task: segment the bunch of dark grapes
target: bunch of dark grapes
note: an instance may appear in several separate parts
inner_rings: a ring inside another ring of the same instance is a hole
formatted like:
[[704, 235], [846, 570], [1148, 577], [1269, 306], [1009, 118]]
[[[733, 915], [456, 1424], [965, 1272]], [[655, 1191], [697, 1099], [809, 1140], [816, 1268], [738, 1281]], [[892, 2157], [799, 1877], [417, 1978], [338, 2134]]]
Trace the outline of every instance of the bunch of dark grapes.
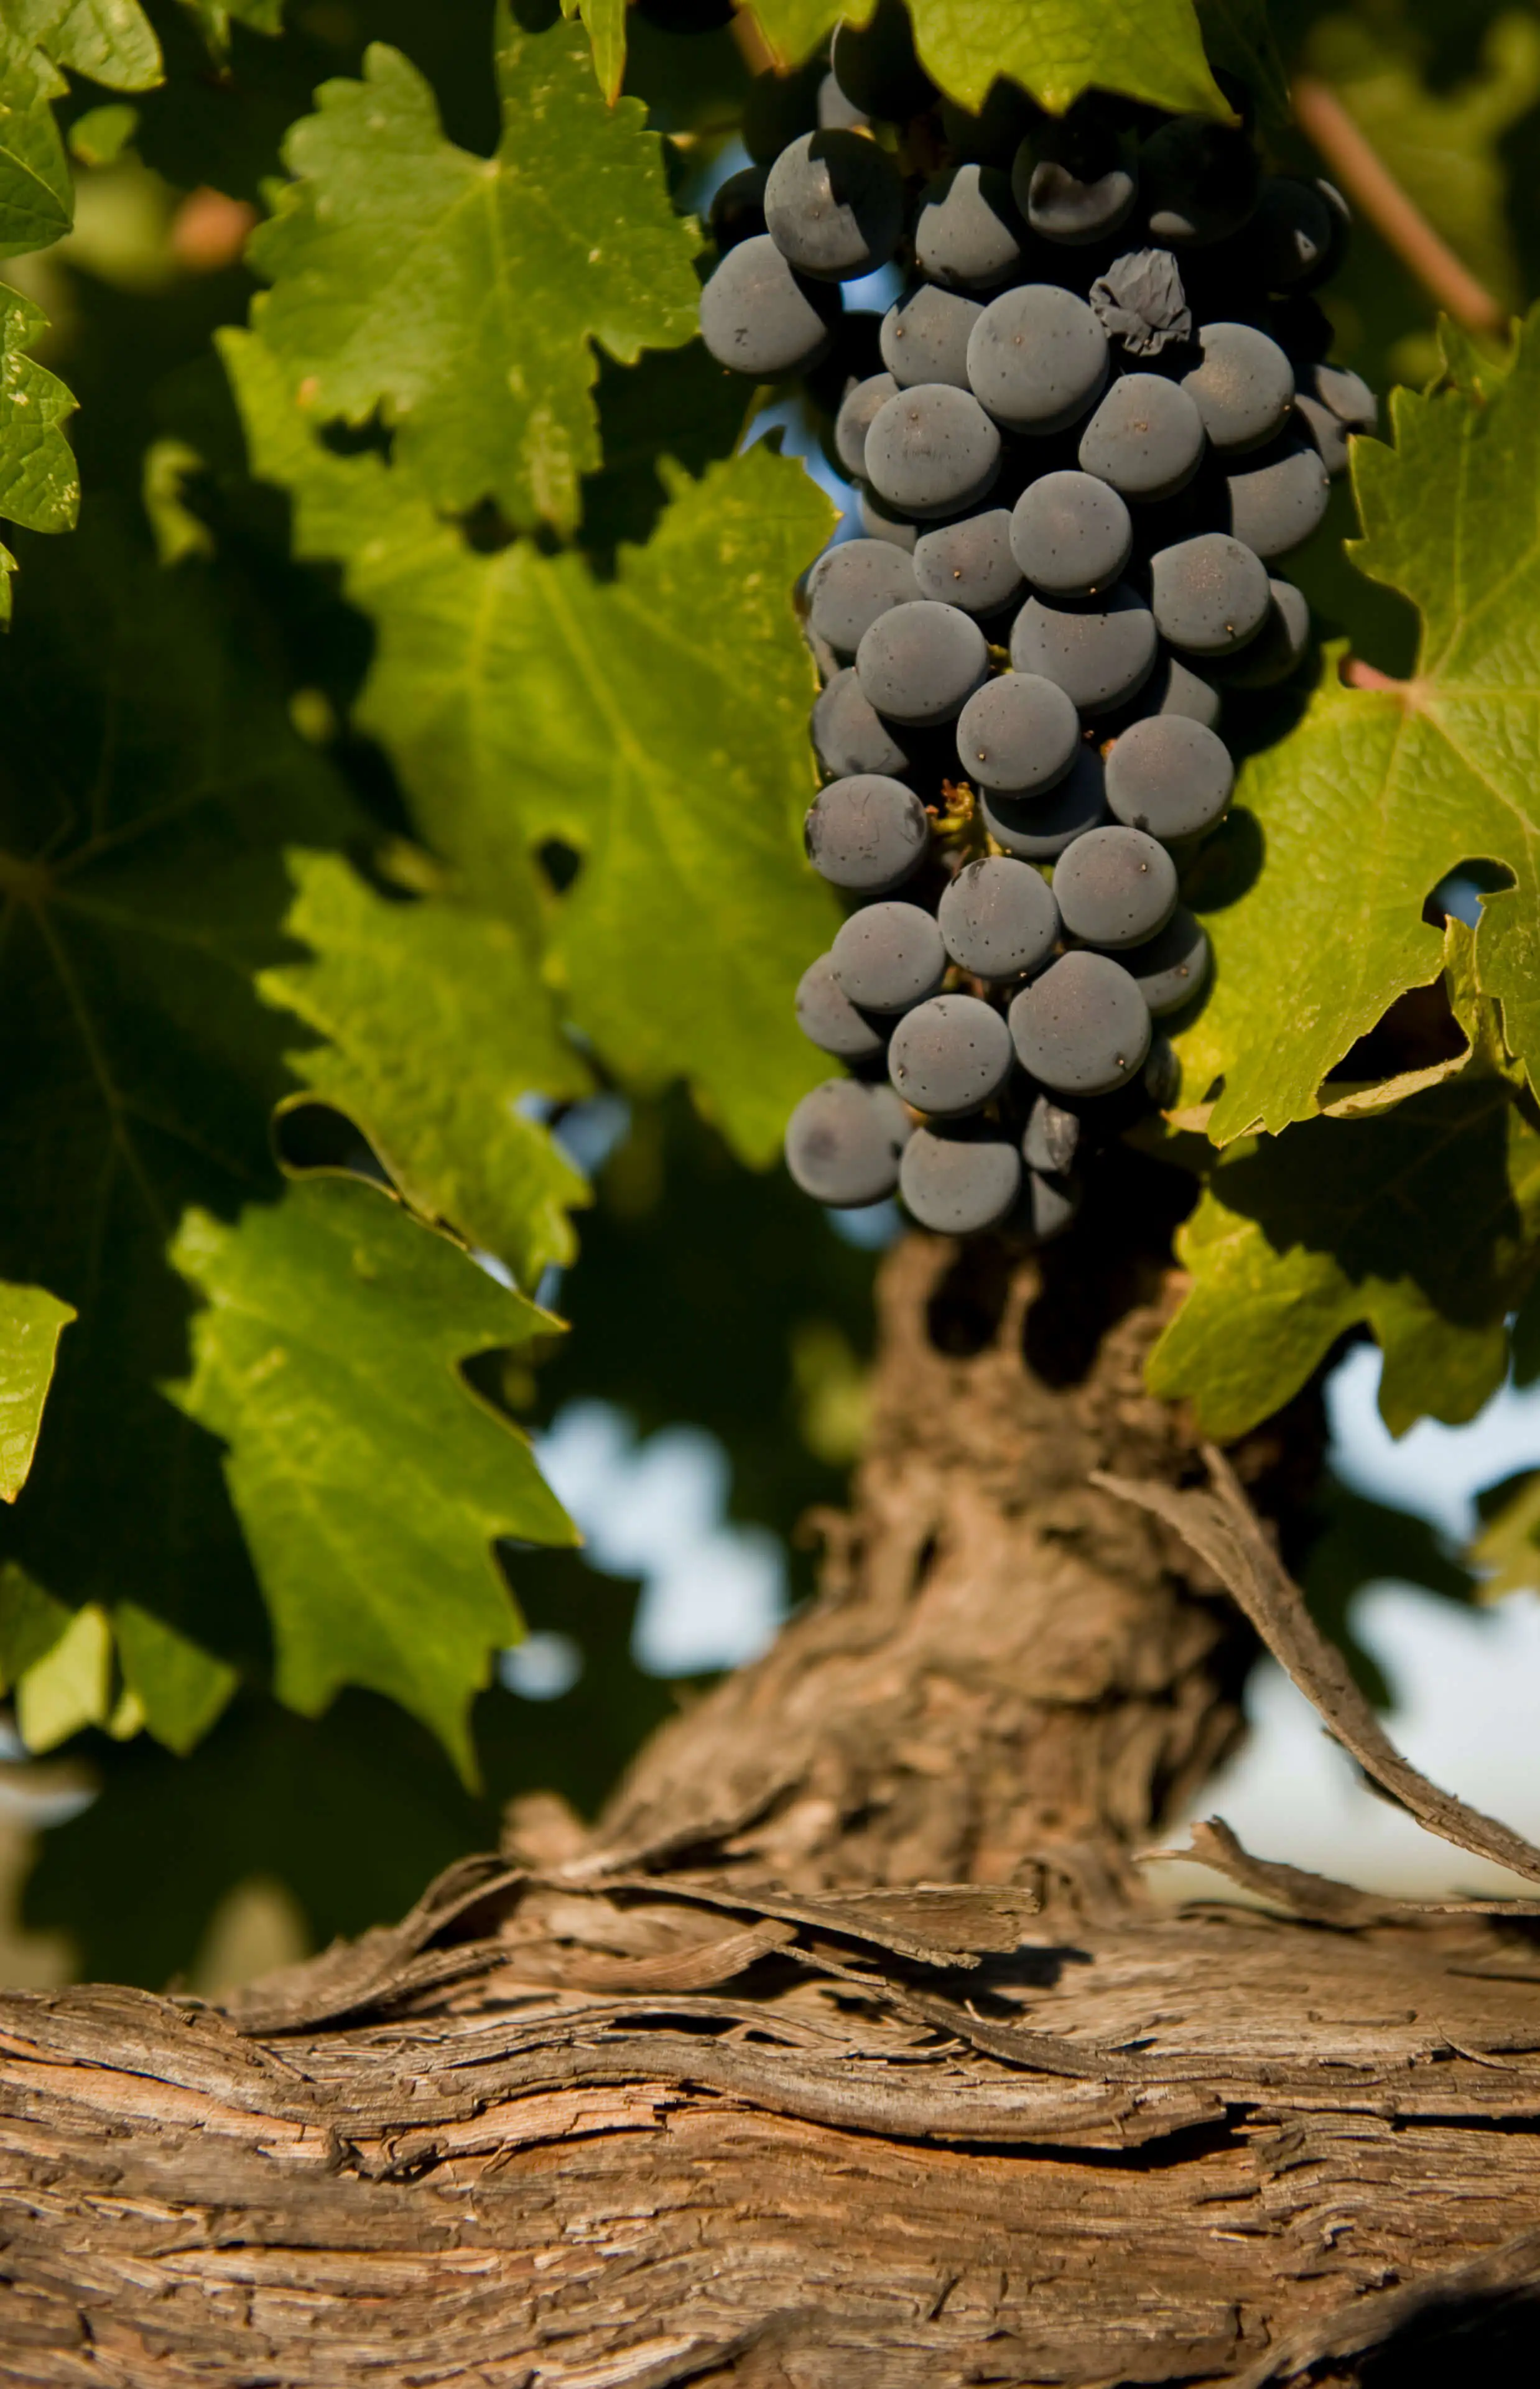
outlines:
[[[1264, 172], [1246, 123], [1174, 117], [1092, 95], [1052, 120], [1003, 83], [974, 118], [940, 101], [916, 63], [904, 11], [887, 1], [866, 30], [839, 29], [828, 68], [757, 89], [746, 133], [755, 163], [722, 188], [713, 217], [722, 256], [701, 296], [701, 330], [714, 357], [759, 381], [800, 376], [860, 497], [862, 534], [832, 544], [807, 576], [806, 630], [823, 678], [811, 736], [826, 783], [807, 818], [808, 859], [852, 905], [832, 946], [801, 978], [796, 1016], [812, 1043], [847, 1067], [797, 1105], [785, 1138], [791, 1174], [820, 1203], [854, 1207], [899, 1193], [916, 1221], [958, 1235], [1006, 1227], [1044, 1241], [1071, 1221], [1083, 1157], [1143, 1104], [1166, 1099], [1173, 1061], [1161, 1025], [1201, 996], [1210, 964], [1204, 930], [1180, 901], [1182, 875], [1229, 804], [1235, 767], [1219, 726], [1227, 696], [1274, 686], [1300, 666], [1311, 635], [1308, 604], [1277, 568], [1319, 524], [1351, 431], [1373, 428], [1376, 402], [1356, 376], [1327, 363], [1330, 327], [1310, 293], [1334, 267], [1346, 234], [1346, 208], [1329, 185]], [[840, 287], [899, 260], [909, 282], [882, 322], [841, 309]]]

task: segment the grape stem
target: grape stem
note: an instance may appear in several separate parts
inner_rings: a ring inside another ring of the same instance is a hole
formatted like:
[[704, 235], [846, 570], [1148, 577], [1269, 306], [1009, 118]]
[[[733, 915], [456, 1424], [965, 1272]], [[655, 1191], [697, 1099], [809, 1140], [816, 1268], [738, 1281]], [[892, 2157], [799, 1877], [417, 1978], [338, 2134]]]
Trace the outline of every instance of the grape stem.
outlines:
[[1443, 308], [1471, 334], [1495, 337], [1506, 329], [1507, 311], [1449, 248], [1392, 173], [1333, 91], [1312, 75], [1296, 77], [1292, 92], [1295, 119], [1331, 172], [1394, 252]]

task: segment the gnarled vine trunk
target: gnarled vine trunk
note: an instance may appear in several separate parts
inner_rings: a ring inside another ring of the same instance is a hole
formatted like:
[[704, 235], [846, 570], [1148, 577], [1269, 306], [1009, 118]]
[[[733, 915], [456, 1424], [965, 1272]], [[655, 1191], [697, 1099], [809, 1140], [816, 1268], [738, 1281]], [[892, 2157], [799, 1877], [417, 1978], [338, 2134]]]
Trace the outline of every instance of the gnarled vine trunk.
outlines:
[[[885, 1265], [874, 1424], [848, 1518], [828, 1520], [823, 1595], [770, 1650], [656, 1736], [591, 1835], [552, 1801], [520, 1804], [503, 1853], [454, 1869], [402, 1923], [258, 1987], [224, 2012], [97, 1987], [0, 2000], [0, 2366], [7, 2381], [139, 2384], [472, 2382], [555, 2389], [654, 2389], [688, 2381], [800, 2389], [952, 2389], [952, 2384], [1394, 2379], [1364, 2352], [1481, 2322], [1486, 2368], [1540, 2348], [1540, 1956], [1529, 1917], [1408, 1910], [1253, 1864], [1217, 1835], [1215, 1858], [1301, 1914], [1149, 1906], [1131, 1855], [1229, 1745], [1254, 1636], [1219, 1581], [1235, 1520], [1166, 1500], [1206, 1471], [1183, 1419], [1144, 1393], [1141, 1363], [1172, 1296], [1155, 1262], [1085, 1276], [1072, 1248], [1038, 1263], [911, 1239]], [[1231, 1460], [1281, 1532], [1319, 1459], [1319, 1417], [1305, 1402]], [[1147, 1488], [1143, 1508], [1092, 1476]], [[1483, 1847], [1484, 1820], [1450, 1828]]]

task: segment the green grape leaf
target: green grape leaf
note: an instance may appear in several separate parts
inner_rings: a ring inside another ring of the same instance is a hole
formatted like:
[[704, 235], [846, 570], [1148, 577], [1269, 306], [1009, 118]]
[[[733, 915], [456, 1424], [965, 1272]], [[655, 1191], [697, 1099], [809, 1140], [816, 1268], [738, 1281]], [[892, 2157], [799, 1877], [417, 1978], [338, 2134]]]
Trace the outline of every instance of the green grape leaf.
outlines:
[[177, 1396], [186, 1412], [227, 1443], [225, 1469], [274, 1618], [279, 1697], [304, 1714], [318, 1715], [346, 1683], [383, 1692], [437, 1732], [468, 1780], [474, 1771], [468, 1705], [489, 1680], [492, 1653], [516, 1637], [518, 1618], [490, 1547], [501, 1537], [563, 1545], [577, 1539], [520, 1434], [472, 1393], [459, 1369], [473, 1355], [522, 1346], [557, 1323], [523, 1297], [500, 1286], [450, 1240], [417, 1223], [387, 1195], [353, 1181], [320, 1180], [288, 1187], [279, 1204], [248, 1207], [233, 1226], [196, 1210], [185, 1215], [172, 1247], [173, 1261], [206, 1300], [193, 1325], [194, 1373]]
[[164, 1620], [132, 1602], [118, 1603], [112, 1619], [116, 1651], [125, 1690], [153, 1737], [179, 1757], [185, 1756], [210, 1731], [235, 1692], [239, 1680], [237, 1668], [213, 1655]]
[[551, 1263], [568, 1264], [577, 1251], [568, 1211], [588, 1199], [587, 1185], [544, 1130], [515, 1109], [528, 1093], [576, 1099], [592, 1090], [591, 1073], [556, 1028], [536, 955], [512, 925], [435, 892], [394, 901], [373, 892], [346, 862], [334, 855], [298, 853], [288, 858], [299, 893], [285, 925], [315, 959], [264, 973], [258, 983], [265, 998], [296, 1013], [329, 1043], [287, 1058], [311, 1093], [350, 1116], [377, 1153], [401, 1193], [425, 1217], [444, 1219], [474, 1244], [495, 1253], [527, 1286]]
[[1485, 901], [1475, 955], [1482, 989], [1500, 1000], [1506, 1040], [1534, 1074], [1540, 1062], [1540, 815], [1534, 789], [1540, 741], [1540, 343], [1533, 316], [1523, 329], [1510, 372], [1499, 382], [1392, 395], [1394, 445], [1356, 441], [1353, 474], [1367, 534], [1352, 552], [1360, 570], [1413, 599], [1423, 620], [1414, 677], [1381, 688], [1342, 686], [1334, 656], [1295, 729], [1243, 765], [1230, 818], [1202, 859], [1190, 893], [1215, 944], [1215, 982], [1207, 1001], [1177, 1037], [1184, 1117], [1211, 1103], [1206, 1130], [1215, 1143], [1306, 1118], [1323, 1107], [1322, 1081], [1402, 993], [1438, 977], [1441, 933], [1422, 917], [1425, 899], [1462, 862], [1483, 859], [1510, 872], [1514, 885]]
[[31, 1469], [62, 1331], [77, 1315], [73, 1309], [37, 1285], [0, 1284], [0, 1500], [14, 1504]]
[[9, 257], [49, 246], [69, 231], [72, 219], [72, 187], [68, 162], [50, 103], [66, 89], [62, 80], [42, 53], [6, 24], [0, 24], [0, 257]]
[[152, 88], [164, 79], [161, 53], [154, 32], [137, 0], [7, 0], [6, 14], [11, 30], [46, 53], [56, 66], [115, 91], [141, 91]]
[[1205, 1432], [1225, 1439], [1243, 1433], [1290, 1400], [1343, 1334], [1367, 1324], [1385, 1352], [1379, 1406], [1395, 1435], [1426, 1414], [1457, 1424], [1474, 1416], [1505, 1379], [1508, 1357], [1505, 1320], [1534, 1279], [1540, 1227], [1540, 1126], [1504, 1077], [1473, 1067], [1371, 1118], [1305, 1121], [1278, 1138], [1237, 1145], [1221, 1160], [1177, 1245], [1192, 1290], [1152, 1354], [1148, 1381], [1156, 1394], [1192, 1399]]
[[1469, 1556], [1472, 1566], [1481, 1572], [1479, 1593], [1483, 1602], [1498, 1599], [1510, 1592], [1540, 1588], [1540, 1471], [1525, 1470], [1477, 1496], [1483, 1528], [1471, 1546]]
[[626, 63], [626, 0], [562, 0], [562, 14], [568, 19], [579, 15], [590, 37], [594, 73], [606, 100], [613, 105], [619, 95]]
[[[76, 403], [62, 382], [25, 353], [47, 321], [33, 303], [0, 284], [0, 518], [39, 531], [55, 532], [73, 529], [78, 514], [80, 486], [75, 458], [61, 427]], [[0, 600], [8, 620], [8, 594]]]
[[285, 0], [181, 0], [181, 4], [195, 19], [211, 57], [223, 64], [230, 49], [232, 25], [237, 23], [256, 33], [274, 38], [282, 32]]
[[285, 845], [347, 837], [357, 824], [327, 764], [296, 736], [253, 629], [200, 564], [162, 575], [99, 500], [75, 539], [40, 544], [29, 557], [29, 603], [0, 651], [0, 703], [7, 731], [0, 776], [0, 1017], [7, 1022], [0, 1273], [39, 1280], [80, 1314], [63, 1341], [32, 1471], [13, 1508], [0, 1514], [0, 1549], [70, 1609], [132, 1603], [223, 1660], [261, 1662], [266, 1641], [259, 1597], [220, 1472], [218, 1448], [156, 1389], [185, 1370], [188, 1290], [166, 1261], [166, 1242], [187, 1203], [227, 1214], [278, 1181], [268, 1139], [271, 1105], [286, 1090], [283, 1022], [257, 998], [251, 974], [284, 958]]
[[505, 130], [490, 161], [445, 141], [428, 84], [401, 54], [375, 44], [365, 55], [365, 80], [323, 85], [319, 111], [291, 130], [284, 155], [298, 180], [280, 193], [275, 215], [252, 237], [251, 262], [274, 287], [254, 308], [254, 322], [317, 424], [339, 416], [359, 425], [378, 412], [392, 431], [396, 451], [439, 508], [463, 514], [490, 497], [515, 525], [576, 523], [580, 479], [599, 463], [594, 341], [620, 362], [689, 340], [696, 330], [695, 229], [671, 211], [660, 147], [638, 102], [624, 99], [612, 111], [595, 86], [581, 30], [563, 25], [528, 36], [500, 8], [497, 61]]
[[791, 1001], [797, 978], [838, 923], [830, 895], [800, 858], [799, 822], [815, 786], [805, 722], [816, 683], [791, 609], [790, 588], [832, 527], [830, 505], [798, 466], [759, 445], [695, 480], [671, 467], [671, 497], [645, 547], [621, 547], [613, 577], [599, 577], [579, 554], [547, 556], [522, 540], [491, 556], [475, 553], [426, 506], [406, 475], [370, 457], [338, 459], [313, 440], [261, 340], [229, 333], [220, 342], [241, 407], [255, 471], [295, 491], [299, 552], [343, 560], [348, 591], [374, 620], [378, 645], [359, 717], [392, 755], [426, 840], [453, 866], [478, 905], [522, 924], [529, 915], [531, 850], [554, 837], [582, 858], [574, 887], [553, 909], [548, 965], [573, 1020], [617, 1073], [643, 1092], [682, 1075], [745, 1156], [762, 1163], [774, 1152], [791, 1105], [828, 1067], [796, 1031]]
[[[1197, 110], [1228, 118], [1230, 112], [1210, 72], [1193, 0], [910, 0], [916, 46], [922, 63], [941, 90], [966, 108], [979, 109], [998, 76], [1012, 78], [1055, 113], [1065, 109], [1092, 84], [1176, 111]], [[774, 58], [784, 66], [802, 62], [831, 33], [842, 16], [865, 23], [872, 5], [845, 9], [834, 0], [747, 0]]]

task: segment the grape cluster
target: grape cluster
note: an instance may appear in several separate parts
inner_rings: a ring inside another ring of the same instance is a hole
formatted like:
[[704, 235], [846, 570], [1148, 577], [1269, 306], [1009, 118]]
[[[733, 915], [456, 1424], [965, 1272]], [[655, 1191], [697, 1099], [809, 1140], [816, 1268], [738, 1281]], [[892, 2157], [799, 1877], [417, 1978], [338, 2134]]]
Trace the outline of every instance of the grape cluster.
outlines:
[[[919, 1223], [959, 1235], [1008, 1226], [1041, 1241], [1070, 1222], [1084, 1154], [1170, 1084], [1171, 1052], [1157, 1026], [1202, 993], [1210, 964], [1204, 930], [1180, 901], [1180, 877], [1228, 805], [1235, 773], [1220, 711], [1292, 673], [1310, 642], [1308, 603], [1275, 568], [1318, 526], [1351, 433], [1374, 427], [1375, 399], [1355, 375], [1327, 363], [1330, 328], [1310, 292], [1331, 270], [1347, 234], [1345, 204], [1327, 184], [1265, 172], [1245, 123], [1165, 115], [1092, 94], [1054, 120], [1002, 82], [976, 117], [942, 103], [917, 64], [903, 8], [885, 0], [868, 28], [840, 27], [826, 68], [757, 87], [746, 131], [754, 163], [722, 188], [712, 218], [721, 256], [701, 296], [702, 334], [716, 359], [760, 380], [801, 377], [842, 469], [859, 487], [862, 534], [831, 544], [805, 579], [805, 630], [823, 679], [811, 736], [826, 783], [807, 817], [808, 857], [852, 906], [829, 952], [810, 964], [795, 995], [803, 1032], [849, 1071], [806, 1096], [788, 1124], [786, 1161], [800, 1188], [828, 1206], [863, 1206], [897, 1192]], [[899, 260], [909, 286], [882, 319], [842, 309], [840, 287]]]

